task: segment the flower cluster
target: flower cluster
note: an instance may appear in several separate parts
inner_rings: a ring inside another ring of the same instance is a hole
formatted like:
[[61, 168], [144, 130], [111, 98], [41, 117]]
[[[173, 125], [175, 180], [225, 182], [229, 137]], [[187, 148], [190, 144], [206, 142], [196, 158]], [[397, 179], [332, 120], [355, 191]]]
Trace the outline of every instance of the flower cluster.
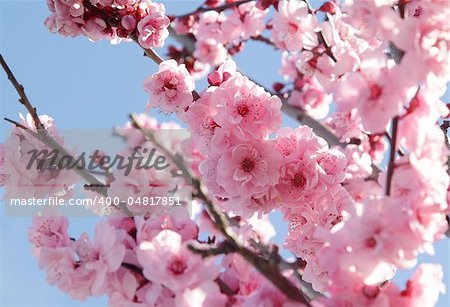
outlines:
[[[266, 18], [269, 12], [268, 7], [262, 7], [255, 1], [249, 1], [236, 6], [232, 10], [224, 11], [209, 10], [203, 13], [176, 18], [174, 22], [174, 28], [177, 33], [182, 35], [191, 34], [195, 37], [196, 43], [193, 58], [197, 67], [202, 67], [202, 73], [197, 77], [203, 77], [211, 66], [216, 67], [225, 62], [229, 54], [234, 54], [243, 50], [244, 42], [261, 34], [266, 29]], [[215, 3], [207, 3], [212, 7], [220, 6], [220, 1], [212, 1]]]
[[174, 59], [162, 62], [159, 66], [159, 71], [144, 81], [144, 90], [150, 94], [150, 101], [148, 107], [158, 107], [162, 112], [171, 113], [177, 111], [185, 111], [191, 104], [193, 100], [193, 95], [192, 93], [195, 87], [194, 81], [184, 65], [178, 65]]
[[[97, 223], [93, 241], [84, 233], [77, 239], [68, 237], [68, 220], [54, 212], [48, 212], [33, 219], [33, 224], [29, 231], [29, 240], [33, 245], [35, 257], [38, 259], [40, 268], [46, 270], [48, 282], [76, 299], [83, 300], [91, 296], [108, 295], [110, 306], [143, 306], [164, 305], [181, 307], [186, 306], [207, 306], [214, 304], [221, 306], [238, 302], [243, 306], [252, 306], [267, 303], [287, 303], [291, 302], [283, 294], [260, 275], [239, 255], [230, 255], [217, 262], [214, 258], [206, 259], [190, 251], [191, 245], [197, 248], [209, 246], [199, 242], [199, 228], [183, 208], [152, 217], [110, 217]], [[256, 223], [249, 221], [249, 225], [240, 227], [239, 236], [244, 239], [255, 238], [268, 234], [267, 241], [275, 232], [268, 233], [267, 221]], [[222, 291], [224, 286], [228, 291]]]
[[[44, 144], [41, 140], [38, 139], [32, 134], [37, 132], [32, 116], [28, 113], [27, 116], [22, 118], [22, 123], [28, 130], [16, 126], [1, 147], [0, 171], [1, 185], [7, 188], [3, 199], [20, 198], [40, 198], [57, 195], [61, 197], [69, 197], [73, 191], [74, 184], [78, 182], [80, 178], [73, 172], [64, 168], [58, 160], [54, 159], [51, 153], [53, 149]], [[53, 137], [58, 144], [63, 145], [65, 140], [58, 134], [54, 120], [50, 116], [42, 115], [39, 118], [49, 134]], [[40, 155], [39, 152], [48, 152], [49, 154], [45, 156]], [[43, 160], [46, 156], [47, 160]]]
[[168, 29], [170, 22], [169, 18], [165, 14], [164, 4], [153, 2], [149, 0], [62, 0], [48, 0], [47, 3], [52, 14], [46, 19], [45, 23], [51, 32], [56, 32], [64, 36], [75, 36], [84, 35], [93, 41], [104, 39], [108, 39], [116, 43], [120, 42], [123, 39], [137, 39], [142, 48], [162, 47], [169, 34]]

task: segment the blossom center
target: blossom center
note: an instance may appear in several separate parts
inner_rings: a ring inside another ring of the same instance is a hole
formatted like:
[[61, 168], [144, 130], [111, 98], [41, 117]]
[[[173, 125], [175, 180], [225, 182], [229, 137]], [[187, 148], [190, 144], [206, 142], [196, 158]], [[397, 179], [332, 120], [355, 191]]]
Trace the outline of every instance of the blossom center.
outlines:
[[250, 172], [254, 169], [255, 165], [254, 161], [253, 160], [249, 158], [245, 158], [241, 163], [241, 167], [244, 171], [249, 173]]
[[250, 110], [248, 106], [245, 104], [241, 104], [237, 106], [237, 111], [239, 115], [244, 116], [248, 115]]
[[292, 181], [292, 183], [295, 187], [302, 188], [304, 187], [306, 183], [306, 179], [304, 175], [302, 173], [299, 173], [295, 174], [291, 181]]
[[168, 90], [176, 90], [177, 86], [178, 85], [168, 82], [164, 84], [164, 88]]
[[382, 92], [382, 88], [376, 84], [374, 84], [370, 86], [370, 94], [369, 99], [372, 100], [376, 100], [380, 97]]
[[365, 244], [367, 248], [368, 246], [368, 248], [372, 249], [376, 247], [377, 243], [376, 239], [373, 237], [369, 237], [371, 238], [366, 239]]
[[185, 262], [180, 259], [176, 259], [170, 264], [169, 268], [175, 275], [179, 275], [183, 273], [187, 268], [187, 266]]
[[288, 27], [288, 32], [291, 34], [295, 34], [299, 28], [297, 24], [293, 23], [289, 23], [287, 29]]

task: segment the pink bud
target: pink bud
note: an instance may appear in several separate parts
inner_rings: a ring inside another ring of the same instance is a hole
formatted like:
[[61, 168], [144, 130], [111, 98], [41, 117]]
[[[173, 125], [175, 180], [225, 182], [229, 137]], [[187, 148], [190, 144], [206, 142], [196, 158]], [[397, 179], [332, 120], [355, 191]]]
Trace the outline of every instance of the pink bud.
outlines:
[[217, 71], [212, 71], [208, 76], [208, 83], [212, 86], [217, 86], [221, 84], [222, 82], [222, 78], [221, 74]]
[[137, 24], [136, 19], [131, 15], [127, 15], [123, 17], [121, 23], [122, 25], [126, 30], [131, 31], [135, 29]]

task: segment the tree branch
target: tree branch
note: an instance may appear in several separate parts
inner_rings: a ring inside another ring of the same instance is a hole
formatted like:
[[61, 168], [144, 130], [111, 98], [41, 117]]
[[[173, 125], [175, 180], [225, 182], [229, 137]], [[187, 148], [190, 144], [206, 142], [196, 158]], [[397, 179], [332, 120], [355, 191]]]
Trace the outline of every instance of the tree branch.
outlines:
[[390, 150], [390, 154], [388, 167], [386, 181], [386, 187], [385, 194], [388, 196], [392, 195], [391, 194], [391, 183], [395, 166], [396, 147], [397, 139], [397, 135], [399, 119], [398, 116], [393, 119], [392, 124], [392, 133]]
[[241, 0], [239, 1], [231, 2], [215, 7], [208, 7], [202, 6], [198, 8], [194, 11], [181, 15], [177, 16], [174, 17], [178, 19], [186, 18], [188, 17], [197, 15], [197, 14], [206, 12], [211, 11], [221, 12], [230, 8], [239, 6], [239, 5], [250, 2], [255, 0]]
[[45, 129], [37, 114], [36, 108], [32, 106], [25, 92], [24, 88], [17, 80], [13, 73], [9, 67], [1, 54], [0, 55], [0, 63], [3, 69], [6, 73], [9, 80], [12, 84], [18, 93], [20, 98], [18, 99], [21, 104], [24, 105], [30, 115], [32, 116], [36, 129]]

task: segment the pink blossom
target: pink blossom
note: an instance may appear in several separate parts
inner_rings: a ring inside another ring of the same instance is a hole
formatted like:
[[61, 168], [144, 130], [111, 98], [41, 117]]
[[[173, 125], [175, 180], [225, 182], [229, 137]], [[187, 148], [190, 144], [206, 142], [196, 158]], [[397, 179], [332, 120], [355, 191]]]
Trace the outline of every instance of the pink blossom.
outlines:
[[358, 139], [363, 138], [361, 120], [359, 116], [355, 110], [345, 112], [336, 112], [331, 115], [326, 121], [328, 125], [335, 133], [339, 137], [341, 141], [348, 141], [353, 138]]
[[175, 306], [178, 307], [190, 306], [194, 307], [213, 306], [226, 306], [228, 299], [226, 295], [221, 293], [219, 286], [215, 282], [211, 281], [206, 281], [195, 288], [189, 289], [191, 288], [182, 289], [181, 293], [177, 293], [175, 300]]
[[137, 251], [137, 256], [140, 263], [144, 268], [143, 272], [145, 277], [152, 281], [159, 282], [173, 291], [177, 291], [189, 287], [194, 287], [199, 285], [203, 282], [214, 279], [219, 273], [216, 267], [211, 261], [202, 259], [199, 255], [191, 253], [188, 249], [186, 245], [182, 243], [181, 236], [176, 232], [169, 230], [162, 230], [152, 241], [145, 241], [140, 244]]
[[302, 88], [298, 90], [294, 90], [291, 94], [288, 100], [289, 104], [300, 108], [310, 115], [316, 119], [321, 119], [325, 118], [329, 111], [329, 107], [331, 103], [331, 97], [324, 92], [324, 90], [317, 80], [313, 79], [309, 79], [305, 82], [306, 84]]
[[92, 18], [85, 21], [84, 28], [85, 32], [89, 39], [93, 41], [97, 41], [104, 38], [105, 36], [105, 30], [107, 26], [104, 20], [103, 20], [99, 18]]
[[279, 74], [283, 77], [284, 80], [295, 80], [298, 76], [299, 78], [299, 72], [297, 68], [297, 61], [299, 61], [301, 57], [301, 53], [293, 53], [293, 54], [286, 51], [283, 51], [281, 61], [281, 66], [279, 70]]
[[261, 87], [255, 84], [246, 77], [238, 74], [224, 82], [220, 86], [214, 93], [212, 97], [217, 105], [217, 115], [214, 119], [220, 127], [225, 130], [232, 129], [239, 138], [245, 138], [246, 136], [261, 137], [275, 131], [279, 127], [281, 120], [281, 112], [280, 114], [281, 102], [277, 96], [272, 96]]
[[209, 63], [215, 66], [219, 66], [221, 64], [226, 60], [228, 53], [225, 47], [221, 44], [212, 39], [207, 39], [205, 40], [197, 41], [195, 50], [194, 55], [198, 60], [202, 62]]
[[[166, 197], [173, 194], [169, 192], [176, 188], [178, 181], [174, 179], [169, 170], [156, 170], [154, 167], [148, 170], [144, 169], [139, 169], [133, 168], [128, 175], [125, 170], [119, 170], [114, 173], [114, 181], [111, 183], [109, 191], [109, 196], [113, 197], [117, 197], [122, 200], [128, 200], [129, 196], [135, 199], [143, 199], [147, 198], [148, 202], [146, 203], [140, 202], [133, 202], [127, 203], [127, 208], [132, 212], [146, 215], [166, 210], [165, 206], [151, 206], [151, 197]], [[131, 155], [129, 152], [127, 155]]]
[[225, 21], [221, 24], [221, 28], [227, 41], [232, 42], [236, 40], [241, 37], [243, 39], [248, 39], [253, 36], [257, 36], [264, 30], [265, 26], [264, 20], [268, 13], [268, 10], [260, 10], [256, 5], [256, 1], [251, 1], [251, 2], [242, 4], [238, 6], [236, 10], [233, 10], [231, 14], [226, 17]]
[[70, 246], [70, 239], [68, 233], [68, 221], [66, 217], [61, 216], [57, 216], [55, 212], [47, 212], [43, 215], [41, 214], [33, 217], [33, 224], [30, 228], [28, 232], [28, 236], [30, 241], [33, 245], [36, 256], [38, 256], [42, 248], [47, 248], [54, 249], [60, 247], [65, 247]]
[[225, 21], [226, 17], [224, 13], [219, 13], [215, 11], [209, 11], [200, 15], [199, 22], [198, 20], [198, 25], [194, 34], [198, 40], [213, 39], [220, 43], [226, 43], [227, 41], [225, 34], [222, 30], [220, 25]]
[[403, 105], [406, 101], [410, 90], [408, 80], [401, 80], [401, 70], [397, 67], [389, 69], [385, 59], [376, 55], [369, 55], [361, 65], [360, 72], [352, 73], [345, 76], [341, 79], [334, 93], [334, 97], [337, 103], [338, 111], [349, 111], [353, 108], [357, 108], [360, 117], [365, 130], [374, 133], [379, 133], [384, 132], [389, 121], [402, 111]]
[[139, 287], [138, 281], [134, 275], [126, 270], [121, 277], [116, 275], [114, 279], [110, 281], [111, 286], [110, 293], [110, 297], [108, 302], [110, 306], [121, 307], [129, 306], [130, 307], [145, 307], [144, 303], [138, 303], [134, 301], [136, 292]]
[[117, 232], [115, 228], [106, 221], [104, 220], [97, 224], [95, 231], [95, 235], [93, 244], [89, 242], [89, 240], [84, 233], [76, 243], [76, 251], [81, 263], [79, 271], [82, 275], [82, 278], [89, 287], [92, 295], [97, 296], [101, 295], [106, 291], [108, 282], [107, 278], [107, 274], [112, 273], [118, 270], [125, 255], [125, 246], [121, 243], [117, 242]]
[[140, 45], [144, 48], [162, 47], [166, 38], [168, 37], [169, 33], [167, 29], [170, 23], [170, 21], [168, 17], [164, 15], [165, 11], [164, 5], [160, 3], [149, 3], [146, 7], [146, 16], [138, 22], [137, 29], [139, 33], [138, 39]]
[[305, 48], [310, 49], [314, 47], [318, 44], [317, 37], [315, 31], [317, 27], [317, 22], [314, 16], [308, 13], [308, 8], [306, 3], [302, 1], [295, 1], [281, 0], [278, 4], [278, 10], [274, 15], [272, 23], [273, 23], [273, 38], [276, 45], [280, 48], [285, 49], [291, 52], [298, 52]]
[[[44, 169], [39, 170], [39, 158], [33, 160], [31, 150], [36, 150], [38, 154], [42, 150], [48, 150], [48, 163], [52, 162], [52, 149], [45, 145], [38, 139], [21, 128], [16, 126], [4, 143], [4, 160], [2, 168], [5, 173], [8, 174], [5, 186], [6, 188], [5, 199], [16, 198], [42, 198], [45, 196], [53, 196], [68, 197], [72, 193], [74, 185], [79, 179], [78, 175], [74, 171], [58, 167], [58, 160], [54, 160], [57, 165], [55, 170]], [[52, 135], [56, 142], [63, 146], [65, 141], [59, 134], [57, 130], [53, 119], [43, 114], [40, 119], [50, 135]], [[22, 117], [22, 124], [32, 131], [37, 131], [34, 122], [30, 114], [25, 118]], [[32, 161], [32, 165], [28, 166]]]
[[439, 294], [445, 292], [445, 286], [443, 282], [443, 276], [442, 267], [437, 264], [432, 264], [424, 263], [419, 266], [414, 273], [411, 279], [407, 281], [406, 289], [402, 291], [400, 296], [395, 300], [396, 304], [408, 306], [435, 306], [438, 301]]
[[371, 158], [369, 154], [365, 152], [362, 146], [352, 145], [348, 145], [344, 150], [344, 154], [346, 155], [347, 161], [346, 171], [346, 175], [348, 179], [359, 178], [366, 178], [372, 174], [372, 162]]
[[144, 83], [144, 88], [150, 95], [150, 101], [148, 107], [158, 107], [161, 111], [169, 113], [177, 111], [183, 111], [192, 103], [193, 99], [192, 91], [194, 90], [195, 86], [194, 82], [188, 71], [186, 69], [185, 65], [178, 65], [174, 59], [162, 62], [159, 66], [159, 71], [146, 79]]
[[279, 169], [281, 165], [281, 155], [273, 150], [273, 143], [269, 142], [263, 142], [259, 143], [251, 142], [246, 142], [232, 147], [221, 155], [217, 167], [217, 182], [226, 192], [231, 197], [245, 198], [253, 194], [259, 193], [263, 191], [268, 187], [277, 183], [279, 176]]

